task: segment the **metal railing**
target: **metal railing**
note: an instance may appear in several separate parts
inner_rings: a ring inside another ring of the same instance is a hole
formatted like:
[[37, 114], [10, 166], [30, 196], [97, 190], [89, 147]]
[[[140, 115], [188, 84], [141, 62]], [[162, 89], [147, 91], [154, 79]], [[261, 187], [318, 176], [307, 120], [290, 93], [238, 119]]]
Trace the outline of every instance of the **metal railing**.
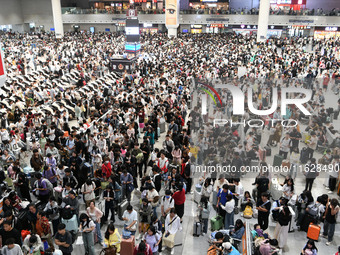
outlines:
[[[203, 9], [199, 8], [189, 8], [191, 9], [181, 10], [180, 14], [184, 15], [188, 14], [205, 15], [259, 15], [259, 9], [255, 8], [249, 9], [245, 8], [241, 9], [229, 9], [207, 8]], [[330, 10], [316, 9], [303, 9], [299, 10], [283, 9], [270, 9], [270, 15], [279, 15], [302, 16], [340, 16], [340, 8]], [[127, 10], [103, 9], [90, 9], [68, 8], [62, 8], [62, 13], [65, 14], [126, 14]], [[138, 14], [163, 14], [165, 13], [164, 9], [137, 9]]]

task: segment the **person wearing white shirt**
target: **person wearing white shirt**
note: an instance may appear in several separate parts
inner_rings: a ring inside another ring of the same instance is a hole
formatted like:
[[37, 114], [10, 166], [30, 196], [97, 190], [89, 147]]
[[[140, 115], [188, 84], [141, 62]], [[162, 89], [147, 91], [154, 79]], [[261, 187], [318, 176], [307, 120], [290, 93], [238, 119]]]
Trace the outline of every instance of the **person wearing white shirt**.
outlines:
[[174, 200], [171, 196], [171, 191], [166, 189], [164, 197], [161, 200], [161, 211], [162, 217], [166, 218], [171, 209], [175, 207]]
[[174, 208], [172, 208], [166, 218], [164, 226], [165, 226], [165, 231], [162, 239], [163, 241], [163, 250], [166, 246], [167, 247], [171, 249], [171, 254], [174, 254], [174, 248], [173, 250], [174, 245], [174, 241], [176, 233], [181, 229], [180, 218], [178, 217]]
[[237, 207], [238, 205], [238, 201], [243, 199], [244, 193], [244, 188], [239, 178], [235, 178], [233, 181], [233, 183], [235, 186], [235, 193], [233, 193], [233, 194], [235, 198], [235, 203]]
[[157, 215], [156, 210], [158, 205], [159, 199], [159, 195], [157, 191], [156, 191], [154, 186], [151, 185], [148, 190], [147, 194], [147, 198], [151, 205], [152, 205], [153, 213], [157, 218]]
[[87, 214], [83, 213], [80, 216], [80, 221], [79, 232], [82, 232], [82, 234], [85, 250], [85, 254], [91, 255], [95, 255], [94, 244], [94, 237], [93, 232], [95, 229], [95, 223], [90, 218]]
[[135, 211], [131, 205], [128, 205], [126, 211], [124, 211], [122, 218], [124, 222], [124, 228], [132, 233], [131, 234], [131, 235], [135, 235], [137, 227], [138, 216], [136, 211]]
[[227, 198], [227, 202], [223, 206], [221, 203], [221, 208], [226, 211], [225, 220], [225, 229], [227, 229], [231, 228], [229, 227], [234, 225], [234, 214], [235, 200], [233, 199], [231, 194], [228, 194], [226, 198]]

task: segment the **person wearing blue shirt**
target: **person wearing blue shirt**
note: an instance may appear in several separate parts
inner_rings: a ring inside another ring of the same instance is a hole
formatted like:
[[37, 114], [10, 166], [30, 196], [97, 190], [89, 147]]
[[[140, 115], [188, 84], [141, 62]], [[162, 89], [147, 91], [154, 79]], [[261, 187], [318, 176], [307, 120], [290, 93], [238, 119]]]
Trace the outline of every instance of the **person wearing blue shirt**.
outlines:
[[217, 202], [216, 206], [218, 210], [219, 215], [223, 217], [223, 222], [225, 222], [225, 218], [226, 212], [221, 206], [222, 204], [224, 207], [227, 201], [227, 195], [229, 194], [233, 194], [229, 191], [229, 187], [228, 184], [224, 184], [220, 190], [219, 191], [217, 195]]
[[223, 255], [240, 255], [240, 253], [230, 242], [226, 242], [222, 244], [223, 250]]

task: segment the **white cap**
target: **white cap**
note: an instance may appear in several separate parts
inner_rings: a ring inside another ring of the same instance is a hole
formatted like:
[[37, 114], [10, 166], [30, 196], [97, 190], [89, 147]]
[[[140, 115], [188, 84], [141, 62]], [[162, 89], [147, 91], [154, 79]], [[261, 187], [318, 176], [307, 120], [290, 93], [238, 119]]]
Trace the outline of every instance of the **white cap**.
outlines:
[[226, 242], [222, 244], [222, 247], [227, 250], [230, 250], [232, 246], [230, 242]]

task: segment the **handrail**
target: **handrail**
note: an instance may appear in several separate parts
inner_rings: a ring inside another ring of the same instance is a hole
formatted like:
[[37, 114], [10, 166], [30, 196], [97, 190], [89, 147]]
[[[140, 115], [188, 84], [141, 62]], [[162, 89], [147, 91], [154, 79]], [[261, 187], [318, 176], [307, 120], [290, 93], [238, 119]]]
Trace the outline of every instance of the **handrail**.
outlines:
[[243, 254], [247, 255], [252, 255], [252, 242], [251, 235], [250, 226], [249, 222], [246, 222], [246, 232], [245, 230], [246, 236], [246, 253]]

